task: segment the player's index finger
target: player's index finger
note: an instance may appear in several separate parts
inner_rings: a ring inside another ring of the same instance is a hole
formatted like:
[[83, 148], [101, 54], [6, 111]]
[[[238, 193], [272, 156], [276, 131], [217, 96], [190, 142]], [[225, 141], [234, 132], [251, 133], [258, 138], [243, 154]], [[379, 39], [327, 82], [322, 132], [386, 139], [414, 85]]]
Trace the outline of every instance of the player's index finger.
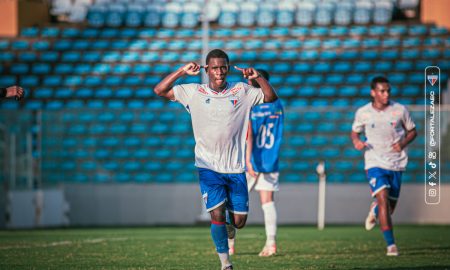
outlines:
[[244, 71], [244, 69], [242, 68], [240, 68], [236, 66], [234, 66], [235, 69], [240, 71]]

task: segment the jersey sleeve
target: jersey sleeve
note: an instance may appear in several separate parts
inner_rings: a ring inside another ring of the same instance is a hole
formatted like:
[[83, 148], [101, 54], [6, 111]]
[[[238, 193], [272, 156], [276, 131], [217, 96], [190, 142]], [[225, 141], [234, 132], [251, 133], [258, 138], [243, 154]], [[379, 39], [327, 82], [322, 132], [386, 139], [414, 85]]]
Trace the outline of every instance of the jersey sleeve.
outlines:
[[245, 90], [248, 96], [251, 100], [252, 106], [260, 104], [264, 102], [264, 94], [260, 88], [256, 88], [252, 86], [245, 83], [243, 83]]
[[364, 124], [362, 120], [361, 114], [361, 110], [360, 109], [356, 111], [355, 116], [354, 123], [353, 121], [352, 127], [352, 131], [357, 132], [355, 133], [360, 133], [364, 131]]
[[415, 128], [416, 126], [409, 112], [406, 108], [404, 108], [403, 117], [402, 122], [403, 120], [403, 124], [406, 130], [409, 131]]
[[196, 90], [197, 86], [197, 84], [180, 84], [182, 85], [177, 85], [173, 87], [174, 95], [175, 99], [173, 100], [180, 103], [185, 107], [187, 108], [193, 95]]

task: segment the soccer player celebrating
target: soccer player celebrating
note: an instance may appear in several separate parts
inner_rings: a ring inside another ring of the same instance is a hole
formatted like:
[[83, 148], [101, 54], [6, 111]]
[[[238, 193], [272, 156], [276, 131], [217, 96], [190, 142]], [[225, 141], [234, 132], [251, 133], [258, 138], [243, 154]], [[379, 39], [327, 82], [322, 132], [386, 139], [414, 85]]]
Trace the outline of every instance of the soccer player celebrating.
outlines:
[[[279, 186], [278, 179], [279, 175], [278, 168], [279, 152], [282, 136], [282, 129], [284, 117], [283, 108], [279, 99], [272, 103], [266, 103], [254, 106], [250, 114], [250, 119], [247, 142], [246, 160], [248, 188], [250, 192], [253, 188], [259, 192], [261, 204], [263, 209], [266, 235], [266, 243], [259, 256], [266, 257], [276, 254], [276, 243], [277, 217], [274, 199], [274, 192], [279, 190]], [[230, 254], [234, 254], [234, 238], [229, 239]], [[269, 74], [264, 70], [256, 70], [267, 80], [269, 80]], [[258, 83], [254, 80], [249, 80], [249, 84], [255, 87], [260, 87]]]
[[[387, 256], [398, 256], [398, 250], [395, 244], [391, 216], [395, 208], [400, 192], [402, 172], [405, 170], [408, 160], [407, 151], [407, 145], [412, 142], [417, 135], [414, 123], [407, 109], [402, 105], [390, 100], [390, 84], [387, 78], [379, 76], [372, 79], [371, 83], [371, 89], [370, 93], [373, 100], [369, 103], [357, 110], [352, 128], [351, 137], [354, 147], [358, 150], [364, 150], [366, 174], [370, 185], [372, 195], [375, 199], [370, 208], [369, 213], [366, 219], [366, 229], [370, 230], [375, 226], [377, 218], [379, 219], [380, 227], [387, 245]], [[360, 133], [364, 133], [367, 140], [363, 142], [360, 138]]]
[[0, 88], [0, 98], [3, 98], [16, 97], [17, 100], [22, 99], [24, 95], [24, 91], [21, 87], [17, 86], [9, 86], [11, 87], [4, 88]]
[[182, 104], [190, 112], [195, 142], [195, 164], [198, 169], [201, 192], [207, 209], [211, 216], [211, 235], [222, 265], [220, 269], [233, 269], [229, 256], [225, 212], [226, 208], [230, 213], [230, 220], [232, 225], [237, 228], [243, 228], [246, 222], [248, 210], [248, 195], [247, 184], [244, 171], [245, 161], [245, 143], [251, 107], [264, 102], [274, 102], [278, 97], [269, 83], [253, 68], [235, 68], [241, 72], [246, 79], [257, 81], [261, 88], [257, 88], [241, 82], [233, 83], [228, 83], [226, 79], [230, 69], [228, 54], [216, 48], [207, 54], [205, 70], [210, 81], [206, 84], [184, 84], [172, 86], [176, 80], [185, 75], [195, 75], [199, 74], [201, 66], [194, 62], [188, 63], [163, 79], [154, 89], [156, 94]]

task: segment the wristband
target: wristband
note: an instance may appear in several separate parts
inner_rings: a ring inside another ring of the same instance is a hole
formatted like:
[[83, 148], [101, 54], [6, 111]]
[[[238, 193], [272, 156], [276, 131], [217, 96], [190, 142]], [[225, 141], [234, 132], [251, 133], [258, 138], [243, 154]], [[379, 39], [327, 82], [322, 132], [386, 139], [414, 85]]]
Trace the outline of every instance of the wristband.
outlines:
[[7, 94], [7, 88], [0, 88], [0, 98], [5, 98]]

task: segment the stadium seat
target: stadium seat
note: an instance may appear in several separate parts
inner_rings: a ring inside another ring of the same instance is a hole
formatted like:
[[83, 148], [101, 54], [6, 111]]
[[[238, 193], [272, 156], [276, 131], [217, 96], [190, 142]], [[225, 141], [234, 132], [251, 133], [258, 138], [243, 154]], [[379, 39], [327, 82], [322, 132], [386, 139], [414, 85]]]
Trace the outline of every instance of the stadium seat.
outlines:
[[236, 26], [239, 9], [238, 5], [236, 3], [230, 2], [224, 2], [221, 8], [221, 12], [219, 17], [218, 20], [219, 25], [229, 28]]
[[276, 21], [276, 16], [277, 8], [276, 4], [269, 2], [264, 2], [259, 5], [258, 15], [257, 13], [256, 19], [257, 25], [261, 27], [269, 27], [274, 25]]
[[315, 18], [316, 7], [315, 2], [309, 1], [301, 1], [303, 2], [298, 2], [297, 7], [297, 11], [295, 15], [295, 20], [298, 25], [308, 26], [312, 24]]
[[278, 4], [278, 8], [276, 16], [276, 23], [278, 26], [287, 27], [291, 26], [294, 24], [296, 7], [295, 6], [295, 2], [291, 1], [282, 1]]
[[371, 22], [373, 10], [373, 6], [372, 2], [365, 0], [361, 0], [359, 1], [355, 1], [355, 9], [353, 13], [353, 21], [357, 24], [368, 24]]
[[376, 24], [386, 24], [390, 22], [392, 18], [393, 13], [393, 9], [394, 7], [392, 1], [387, 0], [385, 1], [377, 1], [374, 3], [373, 18], [373, 22]]
[[254, 2], [246, 1], [242, 3], [241, 3], [239, 12], [237, 18], [237, 22], [240, 26], [247, 27], [255, 25], [256, 19], [256, 14], [258, 10], [258, 6]]
[[349, 25], [352, 21], [352, 17], [354, 6], [354, 2], [352, 1], [343, 1], [337, 4], [336, 3], [336, 8], [334, 14], [334, 23], [337, 25]]
[[331, 2], [326, 1], [328, 2], [318, 2], [316, 6], [316, 11], [314, 20], [317, 25], [329, 25], [331, 24], [333, 20], [334, 8], [335, 8], [334, 3], [330, 1]]

